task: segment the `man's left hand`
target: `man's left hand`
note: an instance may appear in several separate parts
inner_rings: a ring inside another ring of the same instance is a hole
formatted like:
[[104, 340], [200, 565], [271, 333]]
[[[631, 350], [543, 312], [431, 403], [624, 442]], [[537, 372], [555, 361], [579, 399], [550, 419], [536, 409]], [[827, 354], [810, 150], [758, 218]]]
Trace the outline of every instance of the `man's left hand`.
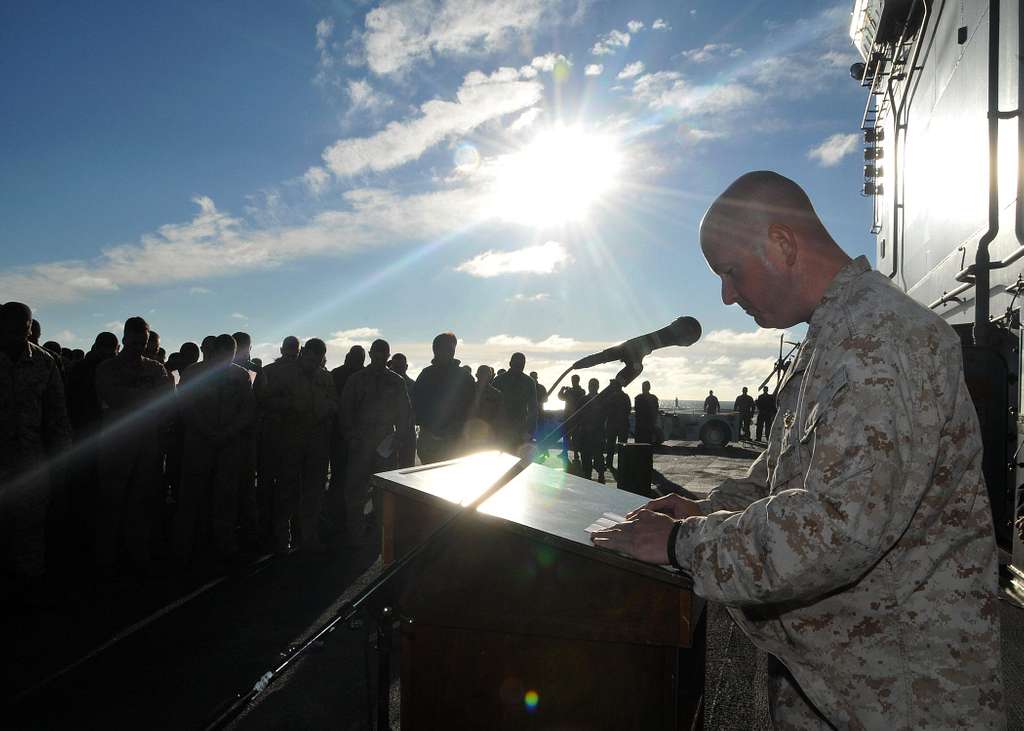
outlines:
[[617, 551], [646, 562], [659, 565], [665, 565], [669, 563], [667, 548], [668, 539], [675, 521], [670, 516], [644, 509], [636, 512], [635, 518], [600, 531], [596, 531], [591, 534], [591, 541], [597, 546]]

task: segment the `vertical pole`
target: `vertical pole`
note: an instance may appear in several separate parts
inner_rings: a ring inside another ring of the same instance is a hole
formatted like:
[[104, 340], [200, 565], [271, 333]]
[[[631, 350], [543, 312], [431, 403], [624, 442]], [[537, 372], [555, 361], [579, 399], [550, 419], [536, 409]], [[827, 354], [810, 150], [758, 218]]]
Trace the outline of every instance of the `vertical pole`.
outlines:
[[378, 662], [378, 679], [377, 720], [376, 727], [377, 731], [389, 731], [390, 727], [389, 715], [390, 705], [390, 691], [391, 679], [390, 666], [392, 643], [392, 629], [393, 611], [391, 607], [383, 607], [377, 628]]

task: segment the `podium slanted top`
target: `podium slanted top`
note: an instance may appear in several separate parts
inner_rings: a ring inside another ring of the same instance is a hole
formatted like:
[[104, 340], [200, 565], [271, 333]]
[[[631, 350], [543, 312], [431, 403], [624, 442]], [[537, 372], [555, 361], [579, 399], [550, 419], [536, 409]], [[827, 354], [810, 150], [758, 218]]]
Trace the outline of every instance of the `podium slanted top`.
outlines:
[[[643, 497], [537, 464], [532, 464], [477, 509], [483, 520], [493, 519], [499, 527], [520, 533], [534, 540], [610, 565], [684, 588], [691, 587], [690, 579], [667, 568], [654, 566], [593, 545], [587, 529], [607, 515], [622, 516], [647, 502]], [[399, 495], [440, 507], [448, 503], [453, 511], [457, 505], [468, 505], [488, 488], [518, 460], [514, 455], [489, 450], [450, 461], [384, 472], [373, 476], [374, 484]]]

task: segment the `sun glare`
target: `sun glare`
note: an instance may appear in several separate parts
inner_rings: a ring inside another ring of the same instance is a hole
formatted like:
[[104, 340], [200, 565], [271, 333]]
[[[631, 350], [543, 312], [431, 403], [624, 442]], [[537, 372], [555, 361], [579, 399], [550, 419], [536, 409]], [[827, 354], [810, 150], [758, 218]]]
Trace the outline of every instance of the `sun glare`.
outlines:
[[495, 213], [503, 219], [540, 226], [585, 221], [595, 204], [616, 187], [621, 170], [621, 156], [616, 141], [611, 136], [587, 132], [578, 127], [557, 126], [541, 132], [522, 149], [504, 156], [496, 162]]

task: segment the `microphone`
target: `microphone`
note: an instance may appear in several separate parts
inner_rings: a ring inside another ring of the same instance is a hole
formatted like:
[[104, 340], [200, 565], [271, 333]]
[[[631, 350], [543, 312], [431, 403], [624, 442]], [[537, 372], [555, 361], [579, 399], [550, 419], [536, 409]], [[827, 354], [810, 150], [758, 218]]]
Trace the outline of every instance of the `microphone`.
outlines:
[[685, 316], [677, 319], [667, 326], [659, 330], [627, 340], [620, 344], [583, 358], [573, 364], [571, 369], [584, 369], [611, 362], [623, 361], [629, 364], [639, 364], [646, 355], [659, 348], [671, 346], [690, 346], [700, 338], [702, 330], [698, 321], [692, 317]]

